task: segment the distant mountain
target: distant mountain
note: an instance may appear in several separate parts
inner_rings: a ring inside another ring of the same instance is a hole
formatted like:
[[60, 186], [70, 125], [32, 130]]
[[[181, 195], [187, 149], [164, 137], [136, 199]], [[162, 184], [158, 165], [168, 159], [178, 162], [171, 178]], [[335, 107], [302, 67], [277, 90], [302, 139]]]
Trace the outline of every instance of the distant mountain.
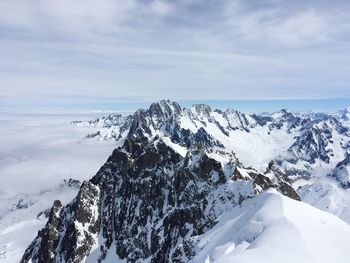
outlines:
[[[270, 161], [274, 161], [275, 164], [299, 190], [305, 200], [314, 200], [313, 195], [318, 196], [318, 194], [310, 190], [322, 185], [326, 189], [330, 188], [334, 190], [328, 192], [326, 203], [332, 203], [332, 205], [326, 205], [311, 201], [310, 203], [322, 209], [339, 215], [350, 224], [350, 205], [337, 205], [332, 201], [335, 197], [340, 203], [347, 203], [349, 179], [344, 174], [350, 165], [344, 165], [344, 161], [350, 148], [350, 134], [349, 107], [334, 114], [322, 112], [298, 112], [294, 113], [284, 109], [274, 113], [252, 114], [248, 115], [232, 109], [220, 110], [201, 104], [195, 105], [190, 108], [181, 108], [178, 103], [167, 100], [163, 100], [152, 104], [148, 109], [142, 109], [129, 116], [114, 114], [91, 121], [76, 121], [77, 125], [94, 127], [98, 130], [87, 138], [98, 138], [106, 140], [115, 140], [120, 144], [125, 138], [129, 138], [138, 133], [150, 137], [159, 136], [171, 146], [184, 155], [189, 148], [200, 143], [215, 158], [220, 161], [228, 162], [233, 154], [244, 166], [253, 167], [262, 173]], [[318, 186], [312, 187], [315, 182]]]
[[339, 119], [344, 122], [349, 122], [350, 120], [350, 107], [347, 108], [342, 110], [340, 110], [338, 116], [339, 114]]
[[[334, 198], [332, 191], [323, 191], [331, 185], [337, 189], [340, 199], [346, 196], [349, 181], [348, 171], [349, 129], [341, 116], [324, 114], [315, 115], [295, 113], [284, 110], [270, 114], [245, 114], [231, 109], [223, 110], [211, 109], [209, 105], [199, 104], [187, 109], [167, 99], [151, 104], [148, 109], [141, 109], [128, 116], [113, 114], [90, 121], [75, 121], [74, 125], [94, 127], [97, 131], [88, 135], [87, 139], [115, 140], [117, 147], [95, 176], [81, 185], [78, 195], [65, 207], [57, 199], [48, 215], [48, 222], [24, 253], [22, 262], [245, 262], [249, 261], [270, 262], [295, 262], [296, 257], [302, 262], [327, 262], [334, 258], [338, 262], [346, 262], [346, 245], [350, 238], [350, 227], [339, 219], [305, 204], [291, 200], [305, 200], [350, 222], [347, 212], [350, 205], [330, 207], [316, 201]], [[339, 242], [329, 250], [324, 250], [328, 242]], [[292, 242], [287, 246], [280, 246], [281, 240]]]
[[134, 136], [145, 136], [152, 139], [156, 136], [169, 139], [169, 144], [183, 147], [184, 151], [199, 144], [214, 153], [220, 152], [221, 157], [233, 153], [243, 164], [263, 170], [272, 159], [289, 177], [293, 181], [302, 178], [306, 179], [310, 178], [316, 169], [323, 168], [323, 175], [327, 175], [338, 163], [342, 162], [350, 148], [350, 125], [347, 121], [348, 109], [339, 112], [339, 114], [332, 115], [324, 113], [293, 113], [284, 109], [278, 112], [267, 114], [254, 114], [248, 115], [231, 109], [223, 110], [212, 110], [210, 106], [202, 104], [195, 105], [189, 109], [180, 107], [176, 102], [163, 100], [151, 105], [149, 109], [136, 111], [133, 115], [125, 116], [114, 114], [91, 121], [78, 121], [73, 123], [99, 128], [97, 132], [86, 136], [92, 138], [96, 137], [100, 139], [121, 141]]

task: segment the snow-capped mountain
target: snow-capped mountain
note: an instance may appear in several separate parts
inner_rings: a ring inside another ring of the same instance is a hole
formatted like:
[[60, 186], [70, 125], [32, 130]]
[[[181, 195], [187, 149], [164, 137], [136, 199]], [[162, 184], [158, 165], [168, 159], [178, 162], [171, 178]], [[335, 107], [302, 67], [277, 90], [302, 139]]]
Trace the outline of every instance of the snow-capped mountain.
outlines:
[[158, 136], [167, 138], [171, 145], [191, 147], [200, 144], [214, 152], [221, 152], [221, 157], [233, 152], [242, 163], [248, 166], [252, 166], [258, 169], [264, 169], [271, 160], [275, 161], [291, 179], [308, 178], [321, 166], [326, 174], [336, 167], [339, 162], [343, 161], [349, 148], [350, 134], [344, 113], [337, 115], [303, 113], [294, 113], [283, 110], [275, 113], [260, 115], [256, 114], [248, 115], [231, 109], [223, 110], [212, 110], [210, 106], [201, 104], [195, 105], [189, 109], [182, 108], [175, 102], [163, 100], [152, 104], [148, 110], [139, 110], [132, 115], [124, 116], [113, 114], [93, 121], [79, 122], [79, 125], [90, 125], [101, 128], [95, 133], [87, 136], [105, 139], [121, 140], [140, 135], [152, 138]]
[[349, 151], [346, 155], [345, 159], [338, 163], [335, 168], [330, 174], [330, 176], [335, 178], [336, 180], [340, 182], [341, 186], [344, 188], [350, 188], [350, 155]]
[[83, 184], [76, 198], [64, 208], [57, 200], [51, 210], [48, 222], [46, 226], [28, 248], [23, 258], [23, 262], [75, 262], [104, 260], [111, 254], [129, 262], [141, 260], [145, 262], [188, 262], [195, 254], [196, 238], [210, 229], [217, 223], [218, 218], [247, 198], [251, 198], [270, 187], [274, 187], [282, 193], [299, 201], [299, 197], [283, 175], [271, 165], [264, 175], [252, 169], [245, 169], [239, 163], [229, 162], [224, 165], [207, 155], [204, 149], [192, 149], [183, 157], [160, 139], [151, 142], [146, 138], [140, 139], [126, 139], [123, 146], [115, 150], [101, 169], [90, 181]]
[[[312, 189], [313, 183], [322, 184], [325, 189], [343, 187], [348, 188], [346, 173], [348, 165], [345, 160], [350, 147], [350, 125], [347, 118], [348, 114], [348, 109], [340, 111], [335, 114], [316, 112], [295, 113], [284, 110], [272, 113], [256, 114], [249, 115], [232, 109], [220, 110], [212, 110], [210, 106], [201, 104], [195, 105], [190, 108], [182, 108], [175, 102], [163, 100], [152, 104], [147, 110], [142, 109], [129, 116], [124, 116], [112, 114], [93, 121], [78, 121], [79, 125], [95, 126], [98, 132], [87, 136], [108, 140], [122, 141], [133, 136], [144, 135], [150, 138], [157, 136], [161, 137], [169, 145], [184, 155], [187, 149], [200, 144], [215, 158], [220, 161], [228, 161], [233, 155], [246, 167], [253, 167], [262, 173], [270, 161], [274, 161], [281, 171], [286, 174], [296, 187], [301, 187], [300, 192], [318, 195], [312, 191], [305, 191], [301, 188]], [[350, 213], [350, 205], [330, 208], [330, 206], [312, 204], [320, 208], [342, 216]], [[350, 222], [350, 216], [342, 217], [345, 221]], [[334, 196], [330, 194], [328, 202], [332, 202]], [[312, 200], [311, 195], [304, 200]], [[336, 184], [327, 179], [332, 178]]]
[[338, 117], [339, 119], [340, 120], [344, 122], [350, 122], [350, 107], [347, 108], [339, 111]]
[[[91, 121], [75, 121], [74, 125], [95, 127], [97, 131], [87, 136], [89, 140], [93, 138], [117, 141], [119, 145], [93, 178], [83, 183], [76, 197], [66, 205], [57, 200], [52, 207], [46, 224], [26, 250], [21, 262], [243, 262], [251, 261], [274, 262], [293, 260], [296, 252], [301, 262], [328, 262], [332, 258], [339, 262], [346, 262], [346, 245], [350, 239], [350, 226], [334, 216], [292, 199], [305, 201], [324, 210], [329, 211], [350, 222], [350, 205], [346, 202], [348, 194], [348, 154], [350, 137], [346, 122], [338, 115], [294, 113], [283, 110], [270, 114], [246, 114], [230, 109], [213, 111], [209, 105], [197, 104], [187, 110], [175, 102], [163, 100], [152, 104], [148, 109], [141, 109], [128, 116], [114, 114]], [[289, 246], [272, 249], [286, 239], [294, 241]], [[325, 251], [328, 242], [342, 243]]]

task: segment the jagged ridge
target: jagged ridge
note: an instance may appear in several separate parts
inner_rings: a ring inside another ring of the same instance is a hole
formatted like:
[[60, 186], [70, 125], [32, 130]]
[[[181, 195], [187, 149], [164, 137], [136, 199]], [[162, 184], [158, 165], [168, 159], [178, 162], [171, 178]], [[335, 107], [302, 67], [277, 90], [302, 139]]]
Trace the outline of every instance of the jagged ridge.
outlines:
[[115, 253], [120, 258], [132, 262], [139, 260], [146, 262], [186, 262], [194, 256], [195, 237], [204, 233], [215, 225], [218, 217], [247, 198], [251, 197], [270, 187], [275, 186], [283, 193], [299, 200], [298, 195], [278, 171], [271, 164], [264, 175], [252, 169], [247, 169], [234, 160], [224, 166], [219, 162], [209, 157], [203, 149], [190, 151], [184, 158], [168, 146], [160, 138], [153, 141], [138, 138], [125, 141], [123, 147], [116, 149], [98, 173], [88, 182], [83, 183], [77, 197], [71, 203], [64, 207], [58, 201], [54, 203], [46, 226], [25, 252], [22, 262], [80, 262], [86, 260], [92, 252], [100, 263], [108, 253]]

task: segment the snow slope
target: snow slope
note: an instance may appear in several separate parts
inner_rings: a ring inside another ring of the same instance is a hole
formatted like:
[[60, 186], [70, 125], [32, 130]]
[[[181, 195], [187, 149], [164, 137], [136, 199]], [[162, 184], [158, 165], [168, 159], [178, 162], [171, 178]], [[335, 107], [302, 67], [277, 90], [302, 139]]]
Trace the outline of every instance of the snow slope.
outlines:
[[297, 191], [303, 201], [316, 207], [322, 210], [327, 211], [337, 216], [345, 221], [345, 222], [350, 223], [349, 219], [350, 219], [350, 188], [344, 189], [342, 188], [336, 183], [333, 180], [324, 178], [324, 179], [313, 180], [298, 188]]
[[283, 196], [274, 190], [269, 190], [251, 199], [243, 202], [240, 208], [234, 209], [222, 217], [215, 227], [203, 235], [199, 237], [198, 254], [191, 262], [196, 263], [227, 263], [232, 262], [236, 263], [257, 262], [261, 263], [288, 262], [308, 263], [349, 262], [348, 245], [350, 241], [350, 226], [335, 216], [317, 209], [307, 204], [290, 199]]

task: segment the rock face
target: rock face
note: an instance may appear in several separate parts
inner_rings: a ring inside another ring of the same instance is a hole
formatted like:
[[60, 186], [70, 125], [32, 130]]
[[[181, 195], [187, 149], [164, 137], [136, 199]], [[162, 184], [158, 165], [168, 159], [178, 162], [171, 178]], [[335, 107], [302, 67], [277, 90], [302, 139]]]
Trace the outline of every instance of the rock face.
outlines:
[[273, 161], [271, 161], [268, 166], [266, 173], [268, 175], [272, 175], [272, 179], [273, 178], [277, 179], [277, 183], [275, 183], [274, 187], [280, 192], [284, 195], [296, 200], [300, 201], [301, 200], [299, 196], [295, 190], [292, 186], [288, 177], [277, 168], [275, 166]]
[[196, 238], [210, 229], [216, 224], [218, 217], [247, 198], [252, 197], [270, 187], [275, 187], [283, 193], [295, 199], [300, 199], [291, 186], [281, 179], [282, 174], [276, 169], [270, 167], [264, 175], [251, 168], [244, 168], [237, 160], [224, 164], [208, 156], [205, 148], [190, 148], [186, 156], [182, 156], [158, 138], [150, 140], [143, 136], [133, 137], [125, 140], [123, 146], [114, 150], [112, 154], [94, 177], [88, 182], [83, 183], [77, 196], [72, 202], [63, 207], [59, 201], [55, 201], [45, 228], [41, 230], [26, 251], [21, 262], [83, 262], [89, 258], [101, 263], [111, 253], [128, 262], [188, 262], [196, 253]]
[[55, 201], [51, 209], [48, 221], [44, 229], [40, 230], [36, 238], [27, 249], [21, 261], [22, 262], [82, 262], [86, 258], [95, 242], [97, 234], [99, 230], [100, 220], [100, 191], [97, 186], [89, 182], [84, 182], [77, 196], [68, 206], [63, 207], [60, 201]]
[[350, 188], [350, 153], [347, 153], [345, 159], [338, 163], [335, 168], [329, 175], [331, 177], [335, 178], [340, 184], [343, 188]]
[[316, 121], [309, 123], [304, 127], [300, 136], [296, 140], [294, 144], [290, 147], [289, 151], [295, 153], [298, 158], [306, 161], [312, 164], [316, 163], [315, 162], [317, 158], [324, 162], [329, 163], [330, 159], [330, 156], [334, 154], [332, 149], [327, 146], [332, 143], [333, 129], [332, 127], [335, 127], [335, 131], [339, 129], [340, 124], [337, 120], [333, 118], [329, 118], [328, 120]]
[[35, 262], [55, 262], [54, 251], [57, 246], [59, 235], [58, 229], [61, 219], [59, 215], [62, 208], [62, 204], [59, 200], [55, 200], [50, 212], [48, 221], [44, 229], [40, 230], [37, 237], [28, 248], [25, 253], [21, 262], [25, 262], [29, 261], [29, 258], [32, 257], [31, 260]]

